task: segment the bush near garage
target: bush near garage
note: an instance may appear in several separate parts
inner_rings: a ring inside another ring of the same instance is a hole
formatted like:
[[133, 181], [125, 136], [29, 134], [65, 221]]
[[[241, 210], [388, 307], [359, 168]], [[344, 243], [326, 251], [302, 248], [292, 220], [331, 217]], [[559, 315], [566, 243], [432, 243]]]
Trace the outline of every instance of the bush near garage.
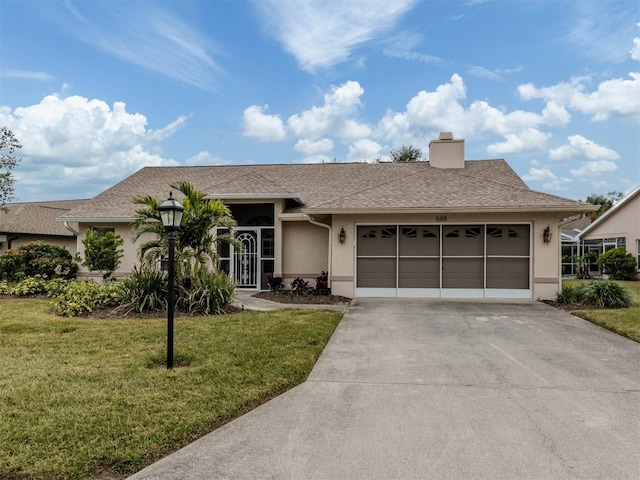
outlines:
[[632, 292], [627, 288], [612, 280], [596, 280], [576, 286], [564, 286], [561, 291], [557, 293], [555, 301], [560, 304], [565, 305], [573, 303], [580, 303], [595, 306], [601, 308], [624, 308], [633, 306], [633, 299]]

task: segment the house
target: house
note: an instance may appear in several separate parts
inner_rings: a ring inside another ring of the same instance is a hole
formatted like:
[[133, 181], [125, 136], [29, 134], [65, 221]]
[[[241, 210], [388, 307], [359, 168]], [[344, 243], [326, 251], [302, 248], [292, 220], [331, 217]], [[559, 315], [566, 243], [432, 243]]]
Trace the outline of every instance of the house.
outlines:
[[572, 278], [578, 274], [578, 266], [576, 263], [576, 257], [580, 255], [580, 244], [579, 235], [583, 229], [587, 227], [591, 222], [591, 216], [587, 214], [580, 214], [564, 219], [560, 222], [561, 238], [561, 251], [562, 273], [563, 277]]
[[[640, 279], [640, 184], [621, 200], [594, 221], [587, 226], [576, 236], [582, 253], [593, 252], [598, 255], [610, 249], [622, 246], [636, 257], [636, 265], [638, 272], [638, 279]], [[598, 273], [598, 266], [594, 262], [590, 267], [591, 273]]]
[[444, 133], [429, 145], [429, 162], [289, 164], [144, 168], [92, 199], [59, 217], [60, 221], [79, 223], [78, 250], [82, 248], [83, 233], [89, 228], [111, 229], [125, 239], [125, 254], [118, 274], [126, 274], [137, 262], [136, 247], [131, 240], [131, 224], [135, 216], [134, 196], [145, 194], [164, 200], [168, 195], [170, 182], [188, 181], [197, 189], [228, 204], [239, 226], [234, 230], [242, 247], [236, 251], [231, 248], [220, 249], [220, 266], [236, 280], [239, 288], [259, 290], [266, 289], [268, 276], [282, 276], [286, 285], [299, 276], [313, 282], [322, 271], [328, 271], [332, 293], [349, 297], [379, 296], [477, 298], [553, 298], [561, 283], [559, 219], [594, 210], [594, 206], [530, 190], [504, 160], [464, 160], [464, 140], [453, 139], [451, 133]]
[[77, 252], [77, 234], [78, 224], [74, 222], [61, 223], [55, 220], [87, 200], [67, 200], [65, 201], [54, 201], [19, 203], [6, 204], [7, 212], [0, 211], [0, 254], [11, 248], [17, 248], [27, 243], [40, 240], [61, 246], [69, 250], [72, 255]]

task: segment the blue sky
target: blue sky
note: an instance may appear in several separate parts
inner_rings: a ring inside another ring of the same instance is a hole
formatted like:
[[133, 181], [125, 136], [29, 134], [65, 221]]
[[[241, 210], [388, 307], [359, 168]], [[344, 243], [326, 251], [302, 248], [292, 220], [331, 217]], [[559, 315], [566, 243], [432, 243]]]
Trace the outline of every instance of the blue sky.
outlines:
[[414, 1], [406, 0], [326, 1], [261, 0], [249, 1], [68, 1], [0, 0], [0, 124], [9, 127], [23, 144], [20, 165], [13, 171], [18, 202], [92, 197], [142, 167], [152, 165], [205, 165], [387, 160], [390, 151], [411, 144], [427, 154], [429, 141], [445, 130], [466, 141], [466, 159], [504, 158], [532, 189], [576, 199], [613, 190], [627, 192], [640, 183], [640, 3], [634, 1]]

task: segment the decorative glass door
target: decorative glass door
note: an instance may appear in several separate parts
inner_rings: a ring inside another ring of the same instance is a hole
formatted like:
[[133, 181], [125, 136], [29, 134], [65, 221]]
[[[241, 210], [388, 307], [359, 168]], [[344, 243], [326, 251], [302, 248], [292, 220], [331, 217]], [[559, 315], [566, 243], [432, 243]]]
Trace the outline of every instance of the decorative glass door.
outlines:
[[243, 288], [257, 288], [259, 276], [258, 273], [258, 244], [256, 231], [245, 231], [236, 236], [240, 248], [234, 251], [234, 269], [235, 277], [238, 287]]

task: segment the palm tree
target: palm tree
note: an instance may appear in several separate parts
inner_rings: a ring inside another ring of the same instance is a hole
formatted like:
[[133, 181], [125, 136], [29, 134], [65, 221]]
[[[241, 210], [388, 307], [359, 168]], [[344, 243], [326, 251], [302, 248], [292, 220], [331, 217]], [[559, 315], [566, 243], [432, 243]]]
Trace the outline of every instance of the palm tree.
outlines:
[[[180, 231], [176, 233], [176, 261], [178, 268], [183, 269], [182, 276], [187, 277], [201, 269], [215, 266], [218, 258], [216, 248], [218, 243], [225, 242], [235, 244], [232, 234], [215, 235], [214, 228], [218, 227], [230, 232], [232, 227], [236, 224], [228, 207], [219, 200], [206, 197], [204, 193], [197, 191], [188, 181], [173, 182], [170, 187], [181, 192], [184, 196], [182, 200], [184, 208]], [[143, 234], [151, 234], [155, 237], [141, 244], [138, 252], [140, 261], [147, 266], [152, 265], [159, 259], [166, 255], [168, 246], [167, 234], [161, 222], [158, 207], [163, 202], [149, 195], [135, 197], [133, 202], [142, 207], [136, 210], [133, 239], [136, 242]]]

